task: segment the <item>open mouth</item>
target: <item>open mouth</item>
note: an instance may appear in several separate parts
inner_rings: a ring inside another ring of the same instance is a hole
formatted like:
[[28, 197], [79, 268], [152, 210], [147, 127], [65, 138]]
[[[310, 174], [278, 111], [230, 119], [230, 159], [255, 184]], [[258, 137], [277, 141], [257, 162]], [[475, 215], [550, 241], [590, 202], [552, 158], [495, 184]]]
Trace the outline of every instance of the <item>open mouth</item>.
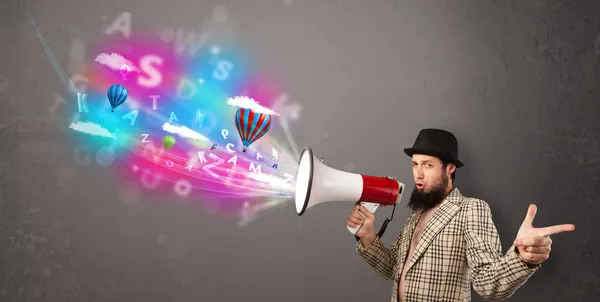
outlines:
[[416, 184], [417, 189], [418, 189], [420, 190], [424, 188], [424, 185], [422, 184]]

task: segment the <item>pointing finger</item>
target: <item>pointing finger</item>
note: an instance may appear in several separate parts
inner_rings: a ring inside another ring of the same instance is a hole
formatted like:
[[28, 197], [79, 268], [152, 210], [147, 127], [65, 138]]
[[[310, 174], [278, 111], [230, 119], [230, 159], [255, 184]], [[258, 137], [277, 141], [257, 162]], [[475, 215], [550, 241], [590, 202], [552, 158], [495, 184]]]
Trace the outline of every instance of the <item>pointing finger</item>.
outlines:
[[564, 224], [562, 225], [558, 225], [547, 227], [537, 229], [541, 236], [547, 236], [564, 232], [574, 231], [576, 227], [572, 224]]

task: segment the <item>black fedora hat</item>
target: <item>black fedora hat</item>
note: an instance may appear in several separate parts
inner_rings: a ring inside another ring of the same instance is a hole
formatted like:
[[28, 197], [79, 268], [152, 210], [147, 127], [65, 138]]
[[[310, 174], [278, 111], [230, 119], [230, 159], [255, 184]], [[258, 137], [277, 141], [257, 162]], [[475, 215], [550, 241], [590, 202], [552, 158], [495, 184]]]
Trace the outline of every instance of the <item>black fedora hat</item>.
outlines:
[[451, 163], [455, 164], [457, 168], [462, 167], [463, 163], [458, 158], [458, 142], [455, 136], [451, 132], [440, 129], [427, 128], [420, 131], [416, 139], [412, 148], [405, 148], [404, 151], [408, 156], [412, 157], [413, 154], [421, 154], [434, 156]]

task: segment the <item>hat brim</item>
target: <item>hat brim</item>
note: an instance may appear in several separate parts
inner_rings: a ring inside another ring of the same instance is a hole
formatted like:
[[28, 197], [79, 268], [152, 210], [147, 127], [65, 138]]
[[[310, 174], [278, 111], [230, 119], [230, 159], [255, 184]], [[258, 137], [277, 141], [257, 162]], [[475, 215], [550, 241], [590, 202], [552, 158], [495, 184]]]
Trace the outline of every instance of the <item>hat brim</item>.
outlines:
[[416, 148], [405, 148], [404, 151], [409, 157], [411, 157], [415, 154], [420, 154], [432, 156], [437, 157], [446, 161], [454, 164], [458, 168], [462, 167], [464, 165], [461, 161], [446, 154], [445, 153], [437, 152], [433, 150], [424, 149]]

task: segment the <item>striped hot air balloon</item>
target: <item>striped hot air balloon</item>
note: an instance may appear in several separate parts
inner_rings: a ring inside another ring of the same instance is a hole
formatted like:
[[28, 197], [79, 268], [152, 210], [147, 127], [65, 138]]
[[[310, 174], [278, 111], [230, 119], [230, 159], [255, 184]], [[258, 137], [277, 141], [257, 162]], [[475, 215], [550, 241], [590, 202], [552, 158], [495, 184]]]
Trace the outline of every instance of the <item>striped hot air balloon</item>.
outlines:
[[236, 111], [235, 120], [237, 129], [243, 144], [243, 153], [254, 142], [263, 136], [270, 128], [272, 118], [270, 114], [264, 113], [259, 113], [247, 108], [241, 108]]
[[110, 86], [108, 90], [107, 91], [107, 96], [111, 106], [113, 113], [115, 108], [116, 108], [126, 101], [127, 97], [128, 97], [128, 93], [127, 89], [123, 86], [119, 84], [115, 84], [111, 86]]

